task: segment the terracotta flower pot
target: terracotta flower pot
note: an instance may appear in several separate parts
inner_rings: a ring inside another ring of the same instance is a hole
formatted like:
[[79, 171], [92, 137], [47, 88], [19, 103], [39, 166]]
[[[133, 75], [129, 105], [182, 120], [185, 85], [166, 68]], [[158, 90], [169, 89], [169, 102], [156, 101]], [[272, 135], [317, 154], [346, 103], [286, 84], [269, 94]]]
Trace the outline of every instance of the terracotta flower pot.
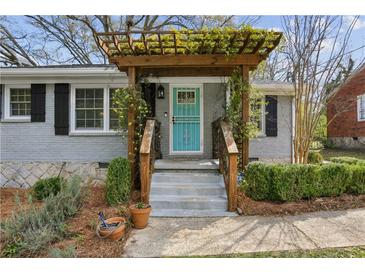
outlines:
[[97, 230], [101, 238], [108, 238], [114, 240], [119, 240], [124, 236], [126, 229], [125, 220], [126, 222], [125, 218], [121, 217], [114, 217], [105, 220], [107, 224], [116, 223], [120, 222], [121, 223], [116, 229], [114, 228], [103, 228], [99, 225]]
[[129, 207], [133, 223], [135, 228], [140, 229], [142, 229], [146, 227], [148, 223], [149, 216], [152, 209], [151, 206], [146, 207], [148, 208], [139, 209], [134, 205], [133, 205]]

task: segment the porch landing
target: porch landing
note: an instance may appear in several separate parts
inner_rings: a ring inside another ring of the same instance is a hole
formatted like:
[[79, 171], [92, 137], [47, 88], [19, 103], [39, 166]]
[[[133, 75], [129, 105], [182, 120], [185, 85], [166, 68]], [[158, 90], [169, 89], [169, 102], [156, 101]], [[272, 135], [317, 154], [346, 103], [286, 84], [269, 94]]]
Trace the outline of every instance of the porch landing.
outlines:
[[209, 159], [207, 160], [157, 160], [155, 164], [155, 172], [152, 176], [150, 200], [152, 211], [151, 215], [157, 217], [206, 217], [229, 216], [236, 216], [236, 214], [227, 211], [227, 197], [222, 175], [218, 171], [218, 160]]

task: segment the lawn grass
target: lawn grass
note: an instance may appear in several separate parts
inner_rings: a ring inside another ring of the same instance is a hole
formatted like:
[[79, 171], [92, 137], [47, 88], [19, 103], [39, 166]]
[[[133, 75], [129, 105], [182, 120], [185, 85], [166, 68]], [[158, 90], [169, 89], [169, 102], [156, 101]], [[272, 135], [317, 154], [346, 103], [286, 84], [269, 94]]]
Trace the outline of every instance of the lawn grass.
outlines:
[[365, 160], [365, 153], [364, 151], [354, 150], [333, 149], [330, 149], [326, 148], [321, 151], [321, 153], [323, 156], [325, 160], [329, 160], [332, 157], [352, 157], [361, 159]]
[[226, 254], [220, 255], [198, 256], [194, 256], [194, 258], [365, 258], [365, 246], [360, 246], [356, 247], [336, 248], [319, 249], [311, 250], [282, 251], [260, 252], [248, 253]]

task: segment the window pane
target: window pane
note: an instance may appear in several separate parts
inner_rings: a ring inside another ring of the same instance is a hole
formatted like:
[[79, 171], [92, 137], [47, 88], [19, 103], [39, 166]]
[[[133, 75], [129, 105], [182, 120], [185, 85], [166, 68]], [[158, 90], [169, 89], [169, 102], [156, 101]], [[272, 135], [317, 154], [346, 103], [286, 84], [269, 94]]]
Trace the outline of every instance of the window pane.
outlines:
[[104, 102], [103, 93], [104, 93], [103, 89], [96, 89], [90, 88], [88, 89], [76, 89], [76, 128], [99, 129], [103, 129], [103, 100]]
[[83, 99], [76, 99], [76, 108], [85, 108], [85, 100]]
[[81, 120], [77, 120], [76, 123], [76, 127], [78, 128], [82, 128], [86, 127], [85, 122], [85, 120], [83, 119]]
[[86, 99], [85, 109], [86, 108], [94, 108], [94, 100], [92, 99]]
[[177, 92], [178, 102], [176, 103], [181, 104], [195, 104], [195, 91], [190, 91], [192, 90], [187, 88], [185, 89], [181, 89]]
[[31, 106], [31, 102], [30, 89], [24, 88], [20, 88], [22, 89], [10, 89], [10, 115], [13, 116], [29, 116], [30, 114]]
[[365, 95], [362, 95], [360, 98], [360, 119], [363, 120], [365, 119]]
[[94, 119], [94, 110], [87, 110], [85, 111], [86, 113], [86, 119]]
[[95, 99], [95, 108], [103, 108], [103, 99]]

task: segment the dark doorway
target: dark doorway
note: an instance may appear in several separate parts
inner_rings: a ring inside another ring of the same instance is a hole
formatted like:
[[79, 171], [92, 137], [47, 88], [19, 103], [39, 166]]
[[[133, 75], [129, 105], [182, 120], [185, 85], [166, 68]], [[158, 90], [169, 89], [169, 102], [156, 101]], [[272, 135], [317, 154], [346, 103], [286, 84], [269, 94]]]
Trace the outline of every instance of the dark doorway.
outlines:
[[155, 108], [156, 104], [155, 105], [156, 91], [156, 83], [143, 83], [141, 84], [142, 92], [142, 97], [150, 107], [150, 114], [147, 116], [151, 117], [155, 117], [156, 112]]

